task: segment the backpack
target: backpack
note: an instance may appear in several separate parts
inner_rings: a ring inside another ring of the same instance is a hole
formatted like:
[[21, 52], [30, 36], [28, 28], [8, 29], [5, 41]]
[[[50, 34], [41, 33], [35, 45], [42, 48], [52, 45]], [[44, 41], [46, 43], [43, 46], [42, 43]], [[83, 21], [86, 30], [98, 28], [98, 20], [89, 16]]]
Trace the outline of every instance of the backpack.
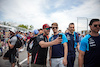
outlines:
[[18, 36], [17, 38], [17, 42], [16, 40], [15, 48], [20, 48], [22, 46], [22, 42], [20, 38]]

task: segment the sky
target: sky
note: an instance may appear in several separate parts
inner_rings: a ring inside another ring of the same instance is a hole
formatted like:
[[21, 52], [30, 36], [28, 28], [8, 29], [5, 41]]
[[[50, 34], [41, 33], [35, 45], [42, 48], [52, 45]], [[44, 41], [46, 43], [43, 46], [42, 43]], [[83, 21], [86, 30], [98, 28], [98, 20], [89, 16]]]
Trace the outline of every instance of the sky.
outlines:
[[[47, 23], [48, 25], [49, 23], [50, 27], [53, 22], [57, 22], [60, 30], [62, 30], [62, 32], [65, 32], [66, 29], [71, 22], [75, 23], [75, 31], [79, 31], [88, 29], [87, 28], [87, 25], [92, 18], [99, 18], [100, 20], [100, 0], [0, 0], [0, 21], [15, 22], [18, 24], [33, 25], [35, 30], [36, 29], [42, 28], [43, 24]], [[87, 24], [87, 20], [88, 18], [88, 22]]]

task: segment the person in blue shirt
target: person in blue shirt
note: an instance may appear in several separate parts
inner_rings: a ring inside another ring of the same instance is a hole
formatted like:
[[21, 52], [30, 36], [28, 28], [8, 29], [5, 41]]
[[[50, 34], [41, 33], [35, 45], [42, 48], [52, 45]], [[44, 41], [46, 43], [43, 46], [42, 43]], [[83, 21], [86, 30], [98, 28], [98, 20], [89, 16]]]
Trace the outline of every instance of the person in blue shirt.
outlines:
[[32, 54], [31, 63], [31, 67], [48, 67], [46, 65], [47, 61], [46, 63], [47, 59], [48, 46], [56, 45], [61, 43], [62, 41], [61, 37], [59, 37], [56, 39], [50, 42], [48, 42], [48, 38], [50, 38], [48, 36], [50, 32], [50, 28], [51, 28], [48, 24], [44, 24], [43, 27], [43, 33], [38, 35], [35, 40], [35, 44], [33, 45], [34, 47]]
[[79, 59], [78, 57], [79, 61], [79, 67], [83, 67], [83, 63], [84, 65], [84, 67], [100, 67], [100, 34], [98, 33], [100, 30], [100, 20], [98, 19], [92, 19], [89, 24], [90, 30], [91, 30], [90, 34], [88, 34], [82, 39], [79, 50]]
[[74, 67], [75, 56], [76, 56], [75, 52], [75, 48], [78, 48], [79, 44], [79, 37], [77, 33], [73, 31], [75, 30], [74, 27], [74, 23], [70, 23], [69, 26], [68, 30], [70, 31], [67, 33], [65, 33], [66, 36], [68, 40], [68, 54], [67, 58], [68, 62], [67, 67]]
[[66, 67], [67, 63], [67, 51], [68, 53], [67, 43], [68, 41], [65, 35], [66, 34], [60, 33], [58, 31], [58, 24], [56, 23], [52, 23], [52, 28], [54, 35], [52, 35], [49, 39], [50, 42], [53, 41], [59, 37], [59, 35], [62, 35], [62, 42], [60, 44], [54, 45], [50, 47], [49, 56], [50, 54], [50, 60], [49, 58], [51, 65], [50, 63], [51, 67]]

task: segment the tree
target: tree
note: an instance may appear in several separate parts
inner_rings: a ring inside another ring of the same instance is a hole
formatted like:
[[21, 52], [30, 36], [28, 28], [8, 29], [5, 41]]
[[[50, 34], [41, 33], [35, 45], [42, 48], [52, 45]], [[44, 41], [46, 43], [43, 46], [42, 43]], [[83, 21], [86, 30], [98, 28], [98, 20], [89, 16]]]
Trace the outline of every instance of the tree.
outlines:
[[31, 24], [29, 30], [32, 30], [33, 28], [33, 26]]
[[20, 24], [22, 25], [18, 25], [18, 27], [20, 27], [31, 30], [33, 29], [33, 26], [31, 24], [28, 28], [28, 25]]
[[22, 24], [17, 26], [23, 28], [28, 29], [28, 25], [24, 25]]

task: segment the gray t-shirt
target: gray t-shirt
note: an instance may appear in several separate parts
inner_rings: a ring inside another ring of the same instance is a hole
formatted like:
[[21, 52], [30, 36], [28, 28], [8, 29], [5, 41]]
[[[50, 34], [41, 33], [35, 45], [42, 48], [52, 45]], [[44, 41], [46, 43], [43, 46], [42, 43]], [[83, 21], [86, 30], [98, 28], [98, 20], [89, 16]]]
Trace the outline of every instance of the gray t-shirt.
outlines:
[[11, 45], [15, 45], [17, 40], [17, 37], [15, 36], [10, 39]]

